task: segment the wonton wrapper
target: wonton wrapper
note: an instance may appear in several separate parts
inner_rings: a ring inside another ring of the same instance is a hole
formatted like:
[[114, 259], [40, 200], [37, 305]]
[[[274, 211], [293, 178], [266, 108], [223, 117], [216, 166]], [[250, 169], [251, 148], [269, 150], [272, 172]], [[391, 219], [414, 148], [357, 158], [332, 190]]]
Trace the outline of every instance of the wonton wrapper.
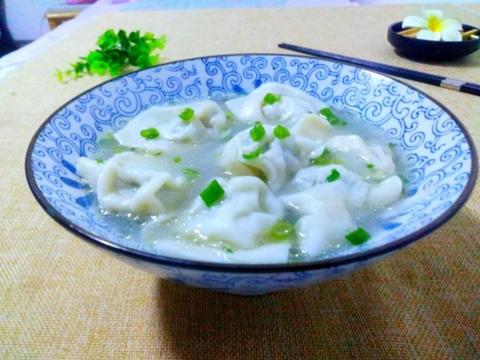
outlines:
[[171, 211], [171, 207], [177, 203], [182, 196], [182, 189], [186, 179], [182, 177], [173, 175], [166, 171], [158, 170], [159, 164], [158, 158], [150, 156], [144, 156], [130, 152], [113, 155], [103, 166], [97, 166], [98, 173], [94, 173], [92, 165], [88, 159], [80, 158], [77, 165], [77, 169], [80, 175], [84, 177], [96, 191], [100, 207], [106, 210], [132, 213], [137, 214], [149, 214], [154, 215]]
[[[141, 113], [127, 123], [127, 125], [114, 134], [115, 139], [122, 145], [127, 147], [145, 150], [151, 152], [157, 152], [170, 153], [176, 151], [180, 144], [197, 142], [202, 139], [211, 135], [217, 135], [226, 128], [227, 123], [225, 114], [218, 104], [210, 100], [184, 105], [153, 107]], [[155, 127], [159, 131], [160, 137], [153, 139], [146, 139], [140, 135], [141, 130]], [[178, 115], [186, 108], [191, 108], [194, 112], [194, 116], [192, 120], [187, 122], [183, 121]]]
[[[339, 135], [328, 140], [326, 144], [327, 148], [333, 153], [336, 158], [340, 159], [345, 166], [359, 174], [376, 180], [380, 180], [395, 174], [395, 165], [393, 161], [393, 155], [391, 151], [387, 146], [376, 144], [367, 144], [359, 135]], [[373, 164], [373, 169], [368, 169], [367, 164]]]
[[251, 249], [257, 247], [264, 234], [278, 221], [282, 219], [284, 214], [284, 207], [282, 203], [259, 178], [249, 176], [238, 176], [228, 180], [221, 178], [217, 179], [225, 191], [224, 200], [208, 209], [200, 198], [195, 201], [189, 212], [189, 219], [183, 220], [186, 238], [194, 238], [199, 241], [204, 241], [208, 242], [219, 241], [232, 245], [234, 249]]
[[[221, 152], [219, 159], [219, 165], [234, 176], [245, 175], [254, 175], [266, 180], [270, 186], [274, 189], [280, 188], [287, 178], [288, 174], [292, 173], [300, 168], [300, 163], [295, 157], [290, 149], [293, 143], [290, 138], [280, 140], [273, 137], [273, 126], [268, 125], [264, 125], [266, 133], [263, 139], [258, 142], [252, 140], [249, 133], [250, 129], [244, 130], [233, 137], [224, 147]], [[245, 159], [243, 155], [253, 152], [259, 148], [265, 148], [267, 150], [254, 159]]]
[[[399, 199], [402, 189], [402, 184], [398, 176], [393, 176], [377, 184], [369, 184], [359, 176], [340, 165], [330, 165], [326, 166], [314, 166], [300, 170], [288, 187], [292, 192], [282, 196], [281, 199], [285, 205], [295, 211], [300, 217], [296, 225], [301, 250], [310, 256], [318, 256], [324, 251], [345, 243], [345, 234], [358, 228], [349, 211], [356, 209], [380, 208], [390, 205]], [[327, 178], [335, 168], [340, 174], [340, 179], [328, 183]]]
[[[317, 99], [300, 90], [287, 85], [272, 82], [264, 84], [249, 94], [245, 96], [226, 101], [226, 105], [233, 114], [242, 122], [251, 123], [258, 121], [275, 124], [278, 123], [293, 122], [306, 113], [310, 112], [316, 113], [325, 106]], [[264, 98], [267, 93], [270, 93], [281, 96], [281, 100], [273, 104], [264, 104]]]

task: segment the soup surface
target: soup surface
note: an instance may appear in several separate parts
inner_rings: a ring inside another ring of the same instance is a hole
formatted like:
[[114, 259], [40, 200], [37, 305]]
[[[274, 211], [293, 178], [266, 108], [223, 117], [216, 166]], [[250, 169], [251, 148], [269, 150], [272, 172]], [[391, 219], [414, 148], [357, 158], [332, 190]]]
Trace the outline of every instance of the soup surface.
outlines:
[[343, 249], [360, 245], [370, 240], [379, 228], [379, 214], [401, 198], [403, 187], [393, 147], [378, 129], [361, 122], [356, 114], [328, 107], [312, 96], [292, 87], [277, 83], [267, 83], [245, 96], [224, 100], [208, 100], [150, 108], [133, 118], [119, 131], [105, 136], [100, 142], [100, 150], [90, 158], [83, 157], [78, 160], [77, 171], [96, 194], [98, 210], [128, 242], [140, 242], [143, 250], [174, 257], [215, 262], [240, 263], [279, 263], [317, 259]]

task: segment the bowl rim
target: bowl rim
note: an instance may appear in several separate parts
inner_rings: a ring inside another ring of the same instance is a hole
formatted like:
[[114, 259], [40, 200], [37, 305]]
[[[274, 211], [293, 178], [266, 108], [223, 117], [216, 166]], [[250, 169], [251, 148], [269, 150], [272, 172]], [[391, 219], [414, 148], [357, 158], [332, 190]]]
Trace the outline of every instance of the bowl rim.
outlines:
[[277, 56], [307, 59], [315, 59], [332, 63], [341, 63], [337, 61], [320, 59], [312, 56], [280, 53], [233, 53], [203, 56], [176, 60], [128, 73], [102, 82], [86, 90], [72, 98], [55, 110], [38, 128], [30, 141], [25, 158], [25, 170], [28, 185], [36, 200], [48, 215], [68, 231], [92, 244], [118, 255], [122, 255], [132, 259], [162, 266], [195, 270], [234, 273], [282, 273], [324, 269], [351, 264], [382, 256], [402, 248], [431, 233], [445, 223], [456, 214], [468, 199], [475, 185], [478, 173], [478, 157], [475, 145], [467, 129], [451, 111], [441, 103], [421, 90], [404, 82], [387, 75], [361, 67], [357, 65], [346, 64], [354, 68], [358, 68], [376, 75], [401, 84], [423, 95], [434, 103], [447, 113], [461, 130], [466, 139], [471, 152], [471, 170], [469, 178], [462, 192], [455, 202], [443, 213], [438, 218], [412, 233], [377, 247], [359, 252], [319, 260], [295, 263], [253, 264], [223, 263], [212, 262], [175, 258], [147, 252], [121, 245], [92, 233], [86, 229], [72, 223], [51, 205], [38, 187], [36, 183], [32, 166], [32, 153], [41, 132], [58, 112], [87, 93], [108, 83], [119, 80], [123, 77], [160, 67], [178, 63], [210, 58], [225, 57], [258, 56]]
[[[470, 44], [476, 42], [480, 42], [480, 37], [477, 39], [473, 39], [471, 38], [467, 40], [457, 41], [436, 41], [423, 39], [419, 39], [412, 37], [408, 37], [398, 34], [398, 32], [394, 31], [393, 28], [394, 27], [402, 24], [402, 21], [398, 21], [393, 23], [388, 26], [388, 33], [397, 37], [404, 39], [404, 41], [408, 41], [426, 44], [432, 45], [445, 46], [466, 46], [461, 44]], [[467, 26], [473, 29], [480, 29], [479, 27], [470, 24], [462, 23], [462, 27]]]

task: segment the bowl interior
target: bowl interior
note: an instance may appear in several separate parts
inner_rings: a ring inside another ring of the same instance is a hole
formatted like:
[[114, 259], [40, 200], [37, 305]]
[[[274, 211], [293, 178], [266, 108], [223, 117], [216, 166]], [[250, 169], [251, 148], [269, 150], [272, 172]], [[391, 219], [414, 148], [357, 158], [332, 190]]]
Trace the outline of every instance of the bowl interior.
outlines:
[[[406, 176], [406, 199], [394, 209], [382, 215], [382, 230], [373, 240], [345, 252], [362, 253], [379, 248], [390, 249], [403, 245], [427, 233], [448, 219], [464, 202], [472, 188], [476, 175], [476, 153], [470, 138], [456, 118], [447, 110], [421, 92], [387, 77], [344, 64], [298, 56], [250, 54], [207, 57], [175, 62], [133, 73], [111, 80], [83, 93], [55, 112], [40, 128], [31, 142], [26, 161], [27, 176], [34, 195], [51, 216], [77, 234], [127, 252], [148, 252], [149, 248], [140, 242], [125, 239], [120, 230], [111, 227], [95, 209], [95, 196], [77, 175], [75, 165], [79, 156], [89, 156], [98, 150], [97, 144], [103, 133], [115, 131], [123, 127], [129, 119], [152, 106], [211, 97], [215, 98], [247, 93], [266, 82], [275, 81], [285, 83], [303, 90], [331, 106], [347, 108], [358, 113], [366, 124], [379, 128], [398, 146], [408, 169]], [[152, 259], [161, 261], [164, 257], [146, 254]]]

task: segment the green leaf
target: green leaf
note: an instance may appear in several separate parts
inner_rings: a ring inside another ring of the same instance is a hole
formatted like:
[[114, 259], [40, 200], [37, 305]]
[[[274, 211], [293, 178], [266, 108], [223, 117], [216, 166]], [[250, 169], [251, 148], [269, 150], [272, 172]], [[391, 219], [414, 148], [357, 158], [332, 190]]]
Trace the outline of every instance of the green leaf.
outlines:
[[265, 133], [265, 129], [263, 126], [261, 122], [257, 121], [254, 126], [250, 131], [250, 136], [252, 140], [256, 142], [260, 141], [264, 138], [266, 131]]
[[136, 32], [131, 32], [129, 35], [129, 41], [134, 43], [138, 43], [140, 40], [140, 32], [138, 31], [134, 31]]
[[148, 128], [140, 131], [140, 135], [144, 138], [148, 140], [155, 139], [159, 137], [160, 135], [159, 131], [157, 129], [153, 128]]
[[273, 132], [275, 137], [279, 139], [284, 139], [289, 137], [290, 135], [289, 129], [281, 125], [277, 125], [274, 129]]
[[271, 93], [267, 93], [264, 97], [263, 102], [265, 104], [271, 105], [277, 102], [280, 102], [282, 97], [281, 96], [281, 95]]
[[108, 63], [107, 63], [103, 61], [96, 61], [92, 63], [89, 70], [90, 70], [90, 73], [95, 74], [97, 74], [101, 76], [105, 75], [109, 69]]
[[56, 77], [58, 81], [63, 83], [64, 81], [64, 73], [58, 69], [56, 69], [55, 74]]
[[337, 117], [334, 113], [330, 108], [327, 107], [320, 110], [319, 113], [325, 117], [329, 123], [333, 126], [341, 126], [346, 125], [346, 122], [343, 120]]
[[119, 38], [118, 37], [113, 29], [109, 29], [99, 37], [97, 41], [97, 45], [102, 49], [107, 49], [114, 48], [117, 44], [119, 42]]
[[103, 60], [104, 58], [103, 52], [98, 50], [95, 50], [95, 51], [88, 52], [90, 53], [86, 56], [86, 62], [90, 64], [94, 62]]
[[204, 202], [206, 206], [210, 208], [216, 203], [222, 199], [225, 193], [224, 189], [221, 186], [215, 178], [200, 194], [200, 196]]
[[330, 175], [326, 176], [328, 177], [326, 178], [327, 182], [332, 182], [336, 181], [340, 179], [340, 174], [337, 169], [332, 169]]
[[365, 242], [371, 238], [371, 236], [366, 230], [359, 226], [356, 230], [346, 234], [345, 237], [349, 242], [355, 245], [359, 245]]

